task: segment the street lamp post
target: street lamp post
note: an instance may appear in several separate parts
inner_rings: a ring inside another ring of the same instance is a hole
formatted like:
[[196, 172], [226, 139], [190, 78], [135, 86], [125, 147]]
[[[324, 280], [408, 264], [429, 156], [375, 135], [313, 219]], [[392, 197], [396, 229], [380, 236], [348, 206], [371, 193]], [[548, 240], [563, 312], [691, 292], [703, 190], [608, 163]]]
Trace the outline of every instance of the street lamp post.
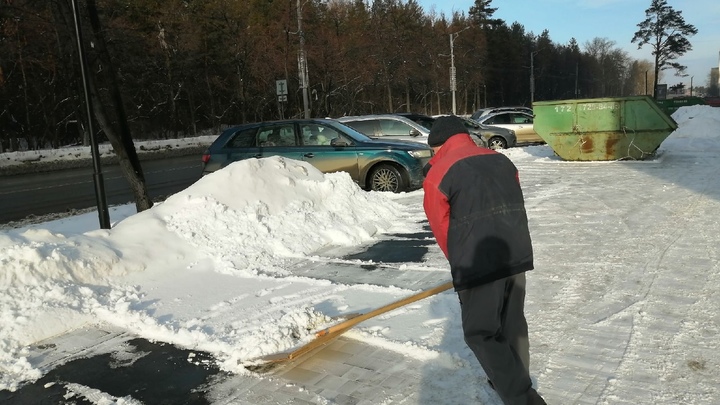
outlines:
[[530, 65], [530, 85], [531, 105], [531, 107], [534, 101], [534, 58], [535, 52], [531, 52]]
[[534, 68], [534, 56], [541, 50], [537, 50], [535, 51], [531, 51], [530, 60], [530, 86], [531, 106], [534, 102], [535, 85]]
[[303, 94], [304, 116], [306, 119], [310, 118], [309, 101], [308, 91], [309, 83], [309, 77], [307, 65], [307, 60], [304, 48], [305, 41], [304, 34], [302, 30], [302, 11], [301, 0], [297, 0], [298, 28], [299, 41], [300, 47], [298, 57], [299, 79]]
[[75, 0], [71, 0], [78, 50], [80, 67], [85, 99], [86, 113], [88, 121], [88, 128], [91, 146], [91, 152], [94, 170], [94, 182], [97, 206], [100, 225], [102, 229], [111, 229], [109, 214], [104, 187], [104, 182], [100, 160], [99, 150], [94, 131], [91, 109], [91, 100], [89, 94], [89, 86], [86, 71], [87, 62], [84, 50], [80, 25], [80, 17], [78, 8]]
[[461, 30], [454, 33], [449, 34], [450, 40], [451, 59], [450, 78], [450, 87], [452, 95], [452, 111], [453, 115], [456, 115], [456, 71], [454, 63], [454, 40], [459, 34], [461, 32], [470, 28], [470, 25]]
[[487, 84], [483, 83], [483, 95], [484, 97], [483, 108], [487, 108], [487, 92], [486, 85]]
[[693, 95], [693, 80], [694, 76], [691, 76], [690, 85], [690, 97], [694, 96]]
[[575, 79], [575, 89], [574, 93], [575, 95], [575, 99], [578, 99], [579, 97], [579, 62], [576, 62]]

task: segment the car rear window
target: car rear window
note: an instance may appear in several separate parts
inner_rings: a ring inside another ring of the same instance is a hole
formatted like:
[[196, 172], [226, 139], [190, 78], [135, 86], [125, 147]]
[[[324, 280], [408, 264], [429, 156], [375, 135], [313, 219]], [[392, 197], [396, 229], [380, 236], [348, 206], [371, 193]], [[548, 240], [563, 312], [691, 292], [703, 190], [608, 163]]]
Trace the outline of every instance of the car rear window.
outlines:
[[243, 148], [252, 147], [256, 146], [255, 137], [256, 131], [257, 133], [257, 128], [250, 128], [243, 130], [239, 130], [232, 135], [229, 140], [226, 144], [226, 148]]
[[493, 117], [490, 117], [487, 121], [488, 124], [509, 124], [510, 122], [510, 116], [506, 114], [500, 114]]
[[532, 119], [525, 115], [513, 115], [513, 123], [520, 124], [531, 123], [532, 121]]
[[376, 129], [376, 120], [364, 120], [362, 121], [354, 121], [344, 122], [344, 124], [366, 135], [371, 137], [375, 136], [376, 132], [375, 127]]
[[411, 126], [405, 123], [399, 121], [388, 119], [379, 119], [382, 135], [389, 136], [409, 136], [412, 128]]
[[258, 145], [262, 147], [285, 146], [293, 146], [297, 145], [297, 140], [296, 138], [293, 124], [281, 124], [277, 125], [270, 125], [261, 128], [258, 134]]

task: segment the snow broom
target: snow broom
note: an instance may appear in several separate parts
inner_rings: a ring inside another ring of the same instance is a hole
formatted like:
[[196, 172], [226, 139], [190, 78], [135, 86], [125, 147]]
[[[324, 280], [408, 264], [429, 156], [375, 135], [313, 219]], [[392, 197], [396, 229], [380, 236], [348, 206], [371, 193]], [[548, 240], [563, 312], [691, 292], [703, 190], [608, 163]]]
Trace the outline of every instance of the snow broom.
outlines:
[[307, 343], [292, 350], [262, 357], [258, 360], [262, 361], [263, 365], [253, 366], [253, 368], [262, 369], [269, 365], [292, 361], [304, 356], [328, 344], [340, 336], [354, 326], [364, 321], [390, 311], [425, 298], [432, 296], [452, 288], [453, 286], [452, 282], [447, 282], [393, 302], [368, 312], [359, 314], [355, 313], [344, 316], [345, 320], [316, 332], [314, 339]]

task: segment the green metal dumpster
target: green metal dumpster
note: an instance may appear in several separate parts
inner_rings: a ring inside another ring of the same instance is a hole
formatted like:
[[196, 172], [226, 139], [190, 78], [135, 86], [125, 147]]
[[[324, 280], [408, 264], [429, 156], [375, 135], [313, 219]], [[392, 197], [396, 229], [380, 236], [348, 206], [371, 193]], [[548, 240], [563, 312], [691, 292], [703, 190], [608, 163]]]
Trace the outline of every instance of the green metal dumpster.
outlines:
[[581, 99], [533, 102], [535, 132], [564, 160], [577, 161], [600, 161], [629, 159], [642, 160], [652, 156], [660, 145], [677, 127], [677, 123], [659, 108], [653, 99], [647, 96], [635, 96], [618, 98]]
[[694, 96], [689, 97], [680, 97], [672, 98], [661, 100], [655, 100], [658, 105], [666, 114], [671, 115], [681, 107], [687, 106], [698, 105], [707, 105], [706, 101], [702, 98]]

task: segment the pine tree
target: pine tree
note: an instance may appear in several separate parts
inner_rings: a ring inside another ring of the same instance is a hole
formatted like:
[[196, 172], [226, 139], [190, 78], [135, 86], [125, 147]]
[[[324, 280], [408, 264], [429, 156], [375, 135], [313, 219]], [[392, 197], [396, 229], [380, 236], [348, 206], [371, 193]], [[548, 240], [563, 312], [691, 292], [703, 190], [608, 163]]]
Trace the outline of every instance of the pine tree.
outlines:
[[653, 91], [654, 96], [658, 85], [659, 71], [674, 68], [678, 76], [683, 75], [686, 68], [675, 60], [691, 50], [692, 46], [687, 37], [695, 35], [698, 31], [694, 26], [685, 22], [681, 11], [677, 11], [667, 4], [667, 0], [652, 0], [651, 6], [645, 11], [646, 19], [637, 25], [640, 29], [635, 33], [631, 42], [638, 42], [638, 50], [646, 44], [650, 44], [653, 50], [652, 54], [655, 59], [655, 76]]
[[475, 0], [475, 4], [470, 7], [468, 14], [478, 26], [495, 25], [503, 24], [503, 20], [497, 19], [492, 18], [492, 16], [497, 9], [497, 8], [490, 7], [492, 0]]

